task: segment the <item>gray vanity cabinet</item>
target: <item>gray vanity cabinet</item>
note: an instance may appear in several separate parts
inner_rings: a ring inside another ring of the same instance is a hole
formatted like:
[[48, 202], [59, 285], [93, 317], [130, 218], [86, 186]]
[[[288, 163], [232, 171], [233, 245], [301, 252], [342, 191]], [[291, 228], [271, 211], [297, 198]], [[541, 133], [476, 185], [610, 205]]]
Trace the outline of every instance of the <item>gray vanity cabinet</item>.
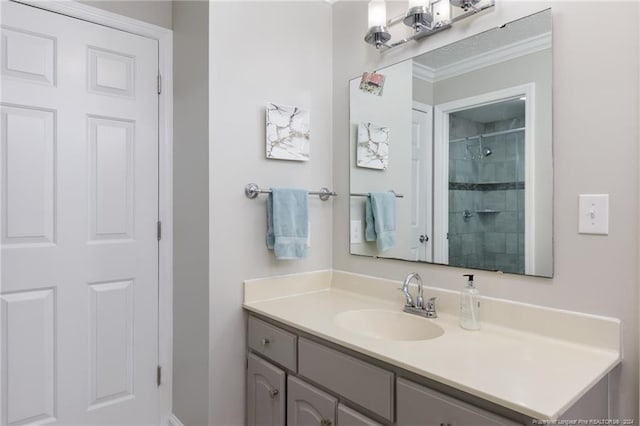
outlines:
[[393, 366], [386, 366], [330, 344], [310, 338], [292, 327], [281, 326], [250, 314], [248, 324], [247, 404], [247, 425], [296, 426], [514, 426], [528, 423], [518, 423], [489, 411], [429, 388], [424, 385], [403, 378], [404, 372]]
[[247, 422], [248, 426], [260, 425], [285, 426], [286, 412], [286, 376], [285, 372], [253, 354], [249, 354], [247, 368]]
[[394, 374], [391, 372], [307, 339], [300, 338], [298, 346], [299, 357], [298, 362], [299, 366], [298, 373], [316, 383], [392, 422], [394, 418], [393, 411]]
[[426, 426], [513, 426], [520, 424], [510, 420], [425, 387], [398, 377], [396, 386], [397, 396], [397, 426], [413, 426], [417, 425]]
[[373, 420], [342, 404], [338, 404], [338, 413], [337, 418], [338, 426], [382, 426], [381, 424]]
[[289, 376], [287, 382], [288, 391], [287, 394], [287, 422], [288, 426], [331, 426], [336, 425], [336, 411], [338, 403], [337, 399], [326, 393], [293, 376]]

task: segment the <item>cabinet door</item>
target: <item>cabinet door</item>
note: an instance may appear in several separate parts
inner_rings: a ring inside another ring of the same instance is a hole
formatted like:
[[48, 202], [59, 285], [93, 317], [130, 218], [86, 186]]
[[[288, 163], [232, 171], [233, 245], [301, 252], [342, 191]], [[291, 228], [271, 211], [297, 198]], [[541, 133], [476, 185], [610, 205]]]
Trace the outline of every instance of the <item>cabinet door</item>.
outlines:
[[287, 426], [332, 426], [336, 424], [336, 415], [337, 399], [327, 394], [295, 377], [289, 376], [287, 382], [288, 389], [287, 404]]
[[441, 426], [445, 425], [458, 426], [514, 426], [519, 424], [510, 420], [425, 387], [403, 379], [397, 379], [397, 426]]
[[249, 426], [260, 425], [285, 426], [285, 372], [252, 354], [248, 354], [248, 360], [247, 383], [247, 422]]

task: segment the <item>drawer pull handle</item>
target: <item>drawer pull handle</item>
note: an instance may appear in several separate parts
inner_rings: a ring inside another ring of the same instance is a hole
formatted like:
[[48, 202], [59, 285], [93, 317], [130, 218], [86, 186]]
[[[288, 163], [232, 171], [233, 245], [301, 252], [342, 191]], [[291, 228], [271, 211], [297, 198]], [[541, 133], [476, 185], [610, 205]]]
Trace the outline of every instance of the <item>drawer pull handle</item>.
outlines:
[[330, 426], [332, 425], [332, 421], [327, 419], [322, 419], [320, 423], [321, 426]]
[[273, 390], [269, 391], [269, 396], [270, 394], [271, 399], [275, 399], [279, 394], [279, 390], [277, 389], [271, 389]]
[[262, 346], [266, 346], [270, 344], [270, 340], [267, 338], [263, 338], [261, 342]]

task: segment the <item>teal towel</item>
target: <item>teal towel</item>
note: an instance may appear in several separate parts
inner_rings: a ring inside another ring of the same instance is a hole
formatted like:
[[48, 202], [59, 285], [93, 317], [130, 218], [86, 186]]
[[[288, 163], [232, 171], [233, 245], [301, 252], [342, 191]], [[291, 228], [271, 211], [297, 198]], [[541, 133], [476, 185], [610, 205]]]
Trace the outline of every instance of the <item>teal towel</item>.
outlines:
[[306, 190], [290, 189], [272, 189], [267, 200], [267, 225], [266, 244], [268, 249], [273, 249], [277, 259], [300, 259], [306, 257], [307, 253], [308, 229], [308, 195]]
[[368, 241], [375, 241], [379, 251], [386, 251], [393, 247], [396, 243], [396, 205], [395, 207], [396, 198], [394, 192], [378, 192], [370, 193], [366, 200], [365, 211], [365, 239]]

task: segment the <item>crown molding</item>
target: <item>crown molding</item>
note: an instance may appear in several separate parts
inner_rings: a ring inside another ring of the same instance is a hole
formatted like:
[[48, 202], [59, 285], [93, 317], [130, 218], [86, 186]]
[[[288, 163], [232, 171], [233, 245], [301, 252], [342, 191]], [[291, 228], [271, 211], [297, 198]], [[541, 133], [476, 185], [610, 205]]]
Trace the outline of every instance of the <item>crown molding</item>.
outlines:
[[422, 80], [432, 83], [436, 81], [436, 71], [432, 68], [418, 62], [417, 63], [414, 59], [413, 64], [413, 77]]
[[442, 67], [435, 69], [424, 65], [415, 61], [413, 63], [413, 73], [414, 77], [432, 83], [464, 74], [474, 70], [510, 60], [547, 49], [552, 48], [552, 34], [550, 32], [516, 42], [481, 54], [475, 55]]

